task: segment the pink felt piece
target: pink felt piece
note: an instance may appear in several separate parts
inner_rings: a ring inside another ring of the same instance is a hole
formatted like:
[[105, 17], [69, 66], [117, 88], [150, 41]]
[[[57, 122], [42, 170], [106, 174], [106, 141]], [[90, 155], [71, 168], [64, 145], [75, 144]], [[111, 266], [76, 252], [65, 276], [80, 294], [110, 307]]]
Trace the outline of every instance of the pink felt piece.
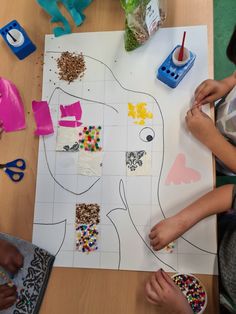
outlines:
[[60, 105], [61, 117], [61, 118], [74, 117], [75, 117], [75, 120], [60, 120], [59, 123], [60, 126], [69, 127], [77, 127], [81, 125], [82, 123], [78, 120], [80, 120], [82, 115], [82, 111], [81, 106], [79, 101], [67, 106]]
[[23, 103], [18, 90], [14, 84], [10, 81], [0, 77], [0, 119], [3, 123], [4, 129], [7, 132], [18, 131], [26, 128]]
[[72, 121], [64, 120], [60, 120], [59, 123], [60, 126], [67, 127], [80, 127], [78, 126], [82, 125], [82, 123], [78, 121]]
[[165, 182], [166, 185], [172, 184], [178, 185], [183, 183], [187, 184], [193, 182], [199, 181], [201, 178], [201, 174], [197, 171], [191, 168], [185, 167], [186, 161], [185, 155], [180, 153], [176, 158], [175, 162], [174, 163], [169, 172]]
[[35, 134], [38, 135], [48, 135], [54, 133], [54, 131], [51, 117], [49, 107], [47, 101], [32, 101], [32, 108], [34, 113], [34, 117], [36, 122], [37, 129], [35, 130]]
[[77, 119], [75, 120], [80, 120], [82, 115], [82, 111], [81, 106], [79, 101], [69, 105], [65, 105], [67, 106], [60, 105], [61, 114], [61, 118], [72, 116], [73, 116]]

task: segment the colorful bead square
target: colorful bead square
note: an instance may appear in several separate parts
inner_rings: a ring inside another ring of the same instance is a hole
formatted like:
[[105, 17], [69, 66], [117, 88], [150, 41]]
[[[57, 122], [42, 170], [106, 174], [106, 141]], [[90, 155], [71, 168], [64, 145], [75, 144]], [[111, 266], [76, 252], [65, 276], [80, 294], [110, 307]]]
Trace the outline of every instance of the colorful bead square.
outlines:
[[82, 150], [96, 152], [96, 151], [100, 151], [102, 150], [101, 143], [101, 131], [102, 127], [101, 126], [95, 127], [97, 126], [86, 126], [80, 128], [79, 137], [79, 149]]
[[92, 252], [97, 250], [98, 248], [97, 244], [98, 236], [97, 226], [93, 224], [87, 225], [78, 225], [80, 224], [76, 225], [76, 250], [86, 253]]

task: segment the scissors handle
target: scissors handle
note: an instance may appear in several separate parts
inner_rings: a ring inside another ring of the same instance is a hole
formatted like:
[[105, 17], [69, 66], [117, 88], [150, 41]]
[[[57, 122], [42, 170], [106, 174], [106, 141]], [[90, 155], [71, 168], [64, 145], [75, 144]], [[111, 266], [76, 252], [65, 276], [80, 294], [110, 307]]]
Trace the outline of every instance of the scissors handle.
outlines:
[[23, 170], [27, 169], [26, 168], [26, 164], [24, 160], [19, 158], [20, 159], [17, 159], [7, 163], [6, 164], [5, 166], [8, 168], [17, 168]]
[[7, 175], [9, 176], [12, 181], [17, 182], [21, 181], [23, 179], [24, 175], [24, 173], [22, 172], [17, 172], [13, 171], [8, 168], [5, 168], [4, 170]]

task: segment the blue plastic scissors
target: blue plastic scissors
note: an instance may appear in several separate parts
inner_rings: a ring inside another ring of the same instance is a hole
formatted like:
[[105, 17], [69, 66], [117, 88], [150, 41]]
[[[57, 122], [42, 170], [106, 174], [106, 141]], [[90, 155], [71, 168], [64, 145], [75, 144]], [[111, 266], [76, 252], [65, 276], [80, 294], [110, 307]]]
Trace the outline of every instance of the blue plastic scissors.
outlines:
[[9, 168], [14, 168], [22, 170], [25, 170], [26, 168], [26, 164], [24, 160], [22, 159], [17, 159], [15, 160], [14, 160], [5, 164], [0, 164], [0, 169], [3, 169], [5, 172], [9, 177], [12, 181], [17, 182], [21, 181], [22, 180], [24, 176], [24, 172], [20, 171], [14, 171]]

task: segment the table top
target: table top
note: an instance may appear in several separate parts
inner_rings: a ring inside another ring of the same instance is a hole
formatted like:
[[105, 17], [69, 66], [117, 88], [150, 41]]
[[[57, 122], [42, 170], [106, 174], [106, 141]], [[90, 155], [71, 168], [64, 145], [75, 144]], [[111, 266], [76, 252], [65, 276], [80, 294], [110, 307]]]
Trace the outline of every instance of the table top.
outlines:
[[[21, 24], [37, 47], [37, 51], [23, 61], [19, 61], [10, 51], [4, 41], [0, 40], [1, 59], [0, 66], [1, 76], [12, 81], [19, 89], [25, 108], [27, 128], [20, 132], [4, 134], [0, 143], [1, 161], [9, 161], [21, 156], [27, 163], [27, 172], [23, 181], [19, 184], [14, 184], [5, 176], [1, 176], [0, 187], [1, 211], [0, 210], [1, 232], [6, 232], [30, 241], [32, 236], [32, 224], [33, 220], [38, 153], [38, 138], [34, 136], [35, 125], [31, 105], [32, 100], [41, 99], [42, 85], [42, 70], [44, 43], [44, 35], [52, 32], [53, 26], [50, 22], [50, 17], [37, 5], [36, 1], [22, 0], [1, 0], [0, 19], [1, 23], [0, 28], [15, 18]], [[156, 307], [147, 303], [143, 296], [144, 281], [150, 276], [147, 272], [100, 270], [86, 269], [54, 268], [49, 283], [41, 309], [40, 313], [76, 313], [97, 314], [101, 313], [126, 314], [149, 314], [160, 313]], [[208, 25], [209, 54], [209, 77], [213, 77], [213, 0], [170, 0], [168, 6], [166, 27], [192, 25]], [[78, 28], [72, 26], [73, 32], [124, 30], [124, 13], [118, 0], [96, 0], [85, 11], [87, 17], [84, 24]], [[205, 313], [218, 313], [218, 285], [216, 276], [197, 275], [206, 287], [208, 294], [208, 307]], [[72, 19], [65, 13], [72, 25]]]

